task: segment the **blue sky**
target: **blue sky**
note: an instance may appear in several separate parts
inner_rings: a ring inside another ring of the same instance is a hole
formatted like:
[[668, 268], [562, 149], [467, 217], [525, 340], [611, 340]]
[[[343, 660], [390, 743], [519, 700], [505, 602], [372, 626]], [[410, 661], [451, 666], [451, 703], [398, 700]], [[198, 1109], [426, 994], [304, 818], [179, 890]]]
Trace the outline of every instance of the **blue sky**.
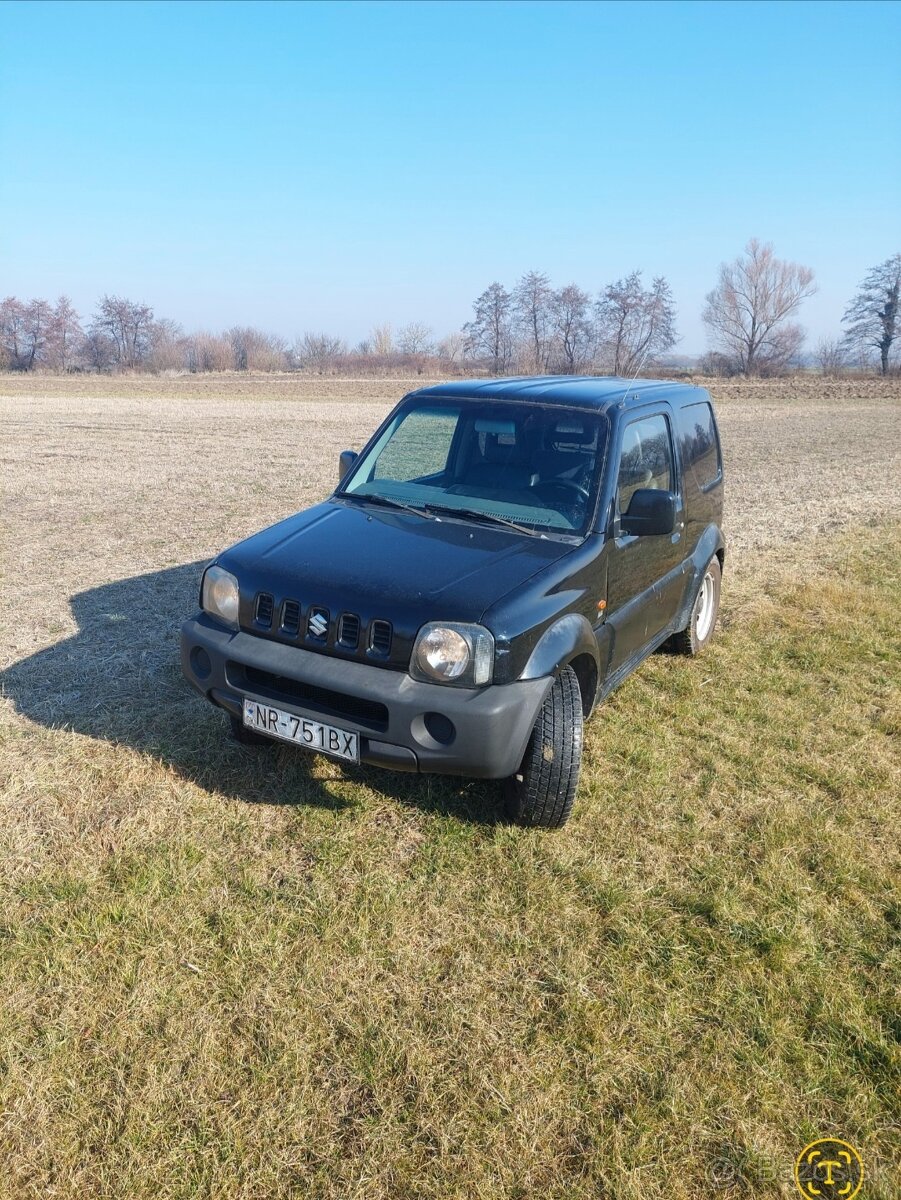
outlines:
[[667, 275], [675, 291], [684, 353], [705, 348], [700, 310], [721, 261], [734, 257], [751, 235], [774, 242], [778, 253], [815, 268], [821, 291], [802, 311], [812, 338], [838, 331], [841, 311], [867, 268], [901, 249], [901, 5], [895, 3], [435, 4], [7, 3], [0, 10], [0, 294], [56, 296], [65, 290], [85, 316], [103, 291], [127, 295], [192, 328], [254, 323], [287, 336], [321, 328], [357, 341], [375, 322], [423, 320], [442, 335], [469, 319], [472, 299], [495, 278], [511, 284], [528, 268], [545, 269], [558, 285], [574, 280], [593, 292], [634, 268]]

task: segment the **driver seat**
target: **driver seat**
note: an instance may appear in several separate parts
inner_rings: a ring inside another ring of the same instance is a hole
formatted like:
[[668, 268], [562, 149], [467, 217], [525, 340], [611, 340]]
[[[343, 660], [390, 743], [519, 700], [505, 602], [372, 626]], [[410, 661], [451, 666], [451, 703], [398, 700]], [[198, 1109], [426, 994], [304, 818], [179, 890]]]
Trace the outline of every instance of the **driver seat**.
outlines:
[[519, 448], [516, 444], [506, 445], [500, 443], [497, 434], [488, 433], [486, 437], [483, 461], [471, 464], [465, 474], [464, 483], [479, 489], [514, 491], [528, 488], [533, 478], [532, 467], [521, 461], [517, 461]]
[[580, 420], [567, 419], [558, 421], [545, 432], [544, 448], [534, 454], [534, 468], [533, 483], [545, 483], [555, 481], [570, 482], [581, 487], [586, 486], [592, 463], [594, 446], [594, 431], [588, 431]]

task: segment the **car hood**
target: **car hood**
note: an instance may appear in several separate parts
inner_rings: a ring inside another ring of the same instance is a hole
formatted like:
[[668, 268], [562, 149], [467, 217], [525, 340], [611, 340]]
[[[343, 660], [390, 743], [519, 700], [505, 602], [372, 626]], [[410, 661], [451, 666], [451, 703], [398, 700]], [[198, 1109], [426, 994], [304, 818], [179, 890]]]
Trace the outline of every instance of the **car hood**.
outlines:
[[334, 616], [344, 611], [358, 614], [364, 622], [374, 619], [390, 620], [397, 631], [415, 632], [423, 622], [435, 619], [478, 621], [485, 610], [517, 586], [574, 549], [573, 542], [533, 536], [453, 518], [432, 519], [379, 507], [330, 500], [259, 532], [223, 553], [217, 561], [238, 577], [242, 595], [242, 624], [253, 625], [252, 610], [244, 611], [259, 591], [272, 593], [277, 607], [286, 597], [327, 609]]

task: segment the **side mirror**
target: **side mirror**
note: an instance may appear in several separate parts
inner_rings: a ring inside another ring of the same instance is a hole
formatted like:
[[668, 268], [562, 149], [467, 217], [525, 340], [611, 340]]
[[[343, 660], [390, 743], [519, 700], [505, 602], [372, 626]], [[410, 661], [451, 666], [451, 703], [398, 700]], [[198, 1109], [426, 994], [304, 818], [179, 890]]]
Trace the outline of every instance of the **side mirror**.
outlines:
[[339, 471], [338, 482], [340, 483], [349, 471], [358, 457], [357, 452], [350, 450], [345, 450], [340, 453], [339, 460]]
[[620, 533], [641, 536], [671, 534], [675, 528], [676, 516], [676, 497], [672, 492], [654, 489], [641, 488], [635, 491], [632, 497], [627, 511], [620, 519]]

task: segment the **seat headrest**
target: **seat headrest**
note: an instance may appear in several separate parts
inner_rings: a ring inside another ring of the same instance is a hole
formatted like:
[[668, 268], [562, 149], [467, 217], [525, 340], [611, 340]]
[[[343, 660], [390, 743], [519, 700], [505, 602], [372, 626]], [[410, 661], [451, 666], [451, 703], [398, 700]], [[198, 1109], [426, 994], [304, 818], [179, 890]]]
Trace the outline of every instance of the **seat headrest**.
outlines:
[[485, 442], [483, 458], [486, 463], [506, 464], [517, 459], [517, 445], [513, 442], [501, 443], [498, 433], [486, 433]]
[[556, 450], [566, 449], [571, 450], [594, 448], [596, 435], [596, 430], [588, 426], [579, 418], [566, 417], [558, 420], [548, 428], [545, 434], [545, 448]]

